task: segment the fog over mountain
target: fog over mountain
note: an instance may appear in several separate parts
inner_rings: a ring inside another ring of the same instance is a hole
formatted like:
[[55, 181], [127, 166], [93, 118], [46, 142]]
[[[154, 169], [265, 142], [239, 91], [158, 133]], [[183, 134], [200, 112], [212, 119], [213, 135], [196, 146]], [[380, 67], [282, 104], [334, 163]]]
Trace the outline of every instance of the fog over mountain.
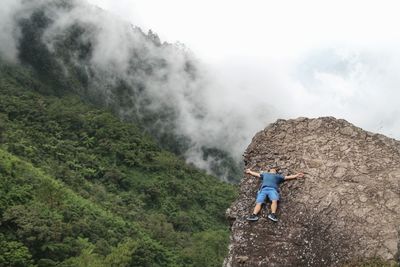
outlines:
[[[6, 1], [6, 8], [2, 10], [1, 22], [2, 28], [0, 39], [3, 41], [0, 50], [2, 57], [13, 62], [27, 62], [41, 69], [41, 63], [49, 54], [56, 58], [55, 65], [61, 64], [61, 72], [65, 74], [67, 81], [75, 74], [82, 78], [82, 84], [87, 83], [87, 88], [77, 87], [73, 89], [90, 96], [92, 100], [111, 106], [124, 118], [136, 117], [152, 123], [145, 124], [153, 134], [172, 133], [183, 139], [183, 152], [188, 161], [208, 171], [221, 158], [216, 158], [214, 149], [226, 151], [236, 162], [240, 161], [242, 151], [252, 133], [266, 122], [267, 111], [254, 103], [250, 105], [238, 102], [238, 95], [232, 96], [198, 60], [184, 45], [161, 43], [157, 35], [151, 32], [146, 35], [140, 29], [121, 20], [98, 8], [81, 1], [53, 1], [34, 0], [30, 1]], [[43, 56], [31, 49], [43, 45]], [[42, 70], [43, 76], [52, 71], [51, 66], [49, 70]]]
[[[400, 121], [396, 119], [400, 113], [398, 105], [400, 79], [397, 74], [399, 69], [399, 54], [394, 49], [383, 49], [360, 48], [352, 46], [319, 48], [300, 57], [291, 65], [277, 60], [253, 62], [237, 58], [211, 66], [203, 62], [184, 45], [163, 43], [155, 33], [144, 34], [142, 30], [99, 8], [82, 1], [18, 0], [5, 0], [0, 11], [0, 54], [4, 59], [16, 62], [27, 60], [27, 54], [21, 53], [33, 41], [43, 43], [50, 53], [58, 56], [57, 62], [65, 66], [62, 70], [67, 77], [73, 72], [69, 67], [73, 66], [87, 86], [75, 90], [82, 90], [93, 99], [115, 108], [122, 118], [137, 117], [146, 122], [148, 130], [154, 135], [159, 135], [160, 142], [165, 139], [162, 134], [171, 132], [183, 139], [183, 152], [187, 160], [206, 170], [211, 170], [213, 165], [220, 159], [209, 151], [215, 148], [227, 152], [238, 163], [241, 159], [241, 155], [254, 133], [276, 119], [303, 116], [334, 116], [344, 118], [369, 130], [381, 132], [393, 137], [399, 137]], [[44, 14], [48, 21], [35, 20], [42, 32], [31, 40], [26, 38], [33, 14]]]
[[146, 29], [154, 29], [163, 39], [172, 41], [178, 40], [188, 45], [203, 60], [209, 63], [223, 80], [224, 87], [228, 87], [232, 95], [242, 96], [240, 91], [247, 91], [249, 96], [262, 98], [264, 104], [278, 106], [278, 118], [288, 118], [302, 116], [332, 116], [344, 118], [371, 131], [377, 131], [390, 136], [398, 138], [399, 129], [397, 101], [399, 82], [398, 78], [400, 53], [399, 49], [400, 39], [397, 26], [400, 22], [397, 12], [398, 2], [390, 0], [384, 2], [355, 0], [350, 2], [341, 0], [329, 2], [310, 0], [295, 2], [289, 0], [275, 1], [256, 0], [249, 3], [243, 0], [234, 1], [222, 0], [217, 2], [209, 0], [201, 1], [190, 1], [172, 0], [167, 2], [134, 0], [126, 1], [88, 0]]

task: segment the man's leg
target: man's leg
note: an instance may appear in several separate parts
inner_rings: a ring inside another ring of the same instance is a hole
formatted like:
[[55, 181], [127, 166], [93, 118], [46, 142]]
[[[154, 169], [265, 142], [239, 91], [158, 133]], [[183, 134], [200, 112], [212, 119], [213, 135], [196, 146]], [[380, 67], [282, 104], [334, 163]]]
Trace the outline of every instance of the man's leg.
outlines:
[[269, 197], [272, 203], [271, 204], [271, 212], [267, 217], [271, 220], [275, 222], [279, 221], [278, 220], [276, 216], [277, 207], [278, 207], [279, 194], [277, 190], [275, 189], [270, 189], [268, 193], [268, 197]]
[[267, 217], [271, 220], [275, 222], [279, 221], [278, 220], [276, 214], [276, 212], [278, 204], [278, 200], [270, 200], [272, 201], [271, 208], [271, 212]]
[[260, 212], [262, 205], [262, 203], [258, 203], [258, 200], [255, 206], [252, 214], [248, 217], [247, 216], [247, 220], [252, 221], [256, 221], [260, 218], [256, 215]]
[[272, 200], [271, 209], [271, 213], [274, 213], [275, 214], [277, 209], [278, 203], [278, 201], [276, 200]]
[[257, 203], [254, 209], [253, 214], [256, 215], [259, 213], [262, 207], [262, 203]]
[[254, 207], [253, 214], [248, 217], [247, 216], [247, 220], [252, 221], [256, 221], [260, 218], [256, 215], [260, 212], [262, 205], [262, 203], [264, 203], [266, 197], [266, 193], [264, 190], [260, 190], [258, 193], [256, 201], [256, 206]]

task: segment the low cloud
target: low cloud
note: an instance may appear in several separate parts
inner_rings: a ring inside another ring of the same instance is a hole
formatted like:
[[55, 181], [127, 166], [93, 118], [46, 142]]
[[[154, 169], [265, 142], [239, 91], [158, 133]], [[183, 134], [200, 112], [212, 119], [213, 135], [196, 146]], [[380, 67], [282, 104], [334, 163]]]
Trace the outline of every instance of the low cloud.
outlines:
[[22, 4], [21, 0], [4, 0], [2, 3], [2, 7], [0, 10], [0, 54], [7, 60], [15, 62], [17, 59], [18, 50], [17, 49], [17, 40], [19, 37], [19, 33], [18, 29], [15, 24], [14, 16], [16, 11], [20, 9]]
[[[397, 74], [400, 69], [399, 61], [400, 55], [396, 50], [384, 51], [380, 49], [371, 49], [365, 50], [346, 48], [347, 49], [325, 49], [306, 57], [304, 63], [299, 65], [296, 70], [299, 75], [291, 80], [296, 82], [298, 92], [301, 96], [302, 101], [308, 108], [304, 111], [304, 115], [313, 116], [329, 115], [343, 118], [370, 131], [383, 133], [391, 137], [399, 138], [400, 121], [396, 119], [400, 114], [400, 109], [397, 103], [400, 96], [400, 79]], [[297, 104], [292, 112], [299, 114], [301, 107]], [[299, 66], [309, 66], [305, 73]], [[323, 62], [323, 64], [309, 64], [310, 61]]]

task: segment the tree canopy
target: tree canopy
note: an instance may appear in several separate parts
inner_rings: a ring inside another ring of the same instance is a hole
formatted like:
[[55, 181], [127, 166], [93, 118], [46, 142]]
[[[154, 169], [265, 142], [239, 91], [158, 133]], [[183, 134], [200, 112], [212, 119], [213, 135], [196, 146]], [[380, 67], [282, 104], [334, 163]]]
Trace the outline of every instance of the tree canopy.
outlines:
[[228, 243], [228, 226], [224, 216], [225, 210], [235, 197], [236, 188], [190, 166], [170, 152], [162, 150], [157, 143], [134, 124], [123, 122], [108, 111], [86, 103], [73, 93], [57, 96], [46, 93], [49, 85], [42, 83], [35, 72], [29, 68], [0, 63], [0, 265], [11, 266], [215, 266], [221, 265]]

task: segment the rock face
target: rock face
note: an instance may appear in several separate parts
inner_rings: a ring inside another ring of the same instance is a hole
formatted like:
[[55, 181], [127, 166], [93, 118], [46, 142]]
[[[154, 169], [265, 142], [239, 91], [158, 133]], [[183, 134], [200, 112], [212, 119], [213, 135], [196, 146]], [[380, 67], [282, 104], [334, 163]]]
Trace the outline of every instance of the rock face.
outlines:
[[279, 223], [270, 222], [266, 217], [269, 207], [269, 203], [262, 209], [260, 221], [250, 223], [245, 219], [252, 212], [255, 202], [255, 197], [260, 184], [259, 179], [246, 175], [241, 181], [239, 198], [227, 211], [227, 217], [232, 221], [229, 254], [223, 266], [340, 266], [344, 264], [377, 257], [389, 261], [399, 261], [400, 209], [400, 142], [381, 135], [367, 132], [345, 121], [329, 117], [315, 119], [279, 120], [262, 131], [256, 134], [244, 155], [246, 167], [256, 171], [267, 170], [269, 165], [276, 163], [282, 168], [282, 173], [286, 175], [302, 171], [306, 173], [305, 178], [287, 181], [280, 187], [281, 199], [278, 209]]

